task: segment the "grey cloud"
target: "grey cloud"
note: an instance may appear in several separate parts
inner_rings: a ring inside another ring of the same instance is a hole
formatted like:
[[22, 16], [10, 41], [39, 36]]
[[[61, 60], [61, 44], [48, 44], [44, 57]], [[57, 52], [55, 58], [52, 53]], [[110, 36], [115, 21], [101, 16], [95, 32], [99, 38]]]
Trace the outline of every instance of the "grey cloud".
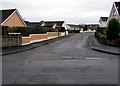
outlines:
[[98, 22], [100, 16], [109, 16], [109, 13], [111, 8], [114, 1], [115, 0], [1, 0], [0, 3], [0, 8], [4, 9], [9, 8], [17, 8], [24, 19], [32, 21], [49, 20], [64, 20], [68, 23], [71, 22], [75, 23], [90, 22]]

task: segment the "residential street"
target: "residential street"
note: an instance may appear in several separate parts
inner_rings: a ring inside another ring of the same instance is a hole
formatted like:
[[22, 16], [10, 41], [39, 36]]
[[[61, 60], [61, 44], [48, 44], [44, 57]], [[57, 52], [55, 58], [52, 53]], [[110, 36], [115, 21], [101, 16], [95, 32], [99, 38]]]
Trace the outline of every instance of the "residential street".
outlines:
[[26, 51], [13, 54], [5, 55], [1, 58], [3, 58], [3, 84], [117, 84], [118, 82], [118, 56], [116, 55], [109, 54], [91, 50], [87, 44], [87, 40], [89, 35], [93, 35], [93, 33], [79, 33], [64, 39], [50, 43], [41, 47]]

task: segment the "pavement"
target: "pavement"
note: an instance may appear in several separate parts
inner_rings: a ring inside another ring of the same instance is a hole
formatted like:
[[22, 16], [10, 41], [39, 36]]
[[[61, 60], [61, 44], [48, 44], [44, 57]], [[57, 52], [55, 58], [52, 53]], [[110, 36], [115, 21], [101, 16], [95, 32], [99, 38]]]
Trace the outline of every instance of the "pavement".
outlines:
[[2, 51], [1, 53], [0, 51], [0, 56], [3, 55], [13, 54], [16, 53], [25, 51], [33, 49], [47, 44], [51, 42], [52, 42], [66, 38], [75, 34], [70, 34], [67, 36], [61, 37], [52, 39], [39, 42], [28, 45], [21, 46], [7, 47], [1, 49]]
[[[90, 39], [88, 39], [89, 41], [89, 45], [91, 49], [97, 51], [105, 53], [107, 53], [116, 55], [120, 55], [120, 51], [119, 53], [120, 49], [120, 47], [114, 47], [107, 45], [102, 44], [92, 35], [91, 34], [88, 38]], [[36, 48], [47, 44], [50, 42], [52, 42], [56, 40], [58, 40], [71, 36], [70, 34], [69, 36], [63, 37], [58, 38], [46, 41], [35, 43], [29, 45], [23, 46], [14, 47], [2, 48], [2, 53], [0, 53], [0, 55], [4, 55], [16, 53], [28, 50]]]
[[93, 36], [95, 35], [91, 35], [90, 37], [89, 35], [89, 44], [90, 48], [96, 51], [97, 51], [110, 54], [119, 55], [120, 55], [120, 47], [115, 47], [107, 45], [100, 43], [98, 39], [95, 37]]

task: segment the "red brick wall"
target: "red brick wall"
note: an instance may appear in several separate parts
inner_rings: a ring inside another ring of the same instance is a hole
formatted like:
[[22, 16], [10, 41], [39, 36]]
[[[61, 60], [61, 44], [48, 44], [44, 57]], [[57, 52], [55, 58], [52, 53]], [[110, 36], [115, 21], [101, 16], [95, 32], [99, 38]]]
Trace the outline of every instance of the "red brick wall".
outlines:
[[22, 44], [30, 43], [30, 38], [28, 37], [24, 38], [22, 38]]
[[37, 35], [31, 35], [31, 40], [38, 40], [43, 39], [47, 39], [47, 35], [45, 34], [41, 34]]
[[[58, 32], [49, 32], [46, 34], [32, 34], [28, 37], [22, 37], [22, 42], [23, 46], [25, 44], [30, 44], [32, 40], [33, 41], [37, 41], [38, 40], [39, 41], [43, 39], [48, 39], [48, 37], [58, 37]], [[61, 34], [59, 31], [59, 36], [60, 38]]]
[[54, 33], [51, 32], [47, 34], [49, 36], [47, 37], [58, 36], [58, 32], [52, 32]]

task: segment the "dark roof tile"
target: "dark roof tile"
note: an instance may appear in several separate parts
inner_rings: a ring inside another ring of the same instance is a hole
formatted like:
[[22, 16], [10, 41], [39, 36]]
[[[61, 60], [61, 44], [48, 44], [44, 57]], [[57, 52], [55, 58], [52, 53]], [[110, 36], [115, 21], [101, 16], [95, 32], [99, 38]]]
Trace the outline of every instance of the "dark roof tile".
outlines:
[[72, 28], [80, 28], [80, 25], [68, 24], [66, 24]]
[[10, 9], [6, 10], [1, 10], [0, 11], [2, 11], [2, 22], [4, 22], [13, 12], [17, 9]]
[[102, 21], [107, 21], [108, 17], [102, 17], [99, 19], [102, 19]]
[[41, 26], [41, 22], [33, 22], [25, 21], [26, 25], [29, 27], [34, 27]]
[[57, 26], [61, 26], [62, 28], [62, 26], [64, 22], [65, 21], [40, 21], [46, 25], [44, 26], [50, 26], [51, 27], [55, 25], [56, 23]]

